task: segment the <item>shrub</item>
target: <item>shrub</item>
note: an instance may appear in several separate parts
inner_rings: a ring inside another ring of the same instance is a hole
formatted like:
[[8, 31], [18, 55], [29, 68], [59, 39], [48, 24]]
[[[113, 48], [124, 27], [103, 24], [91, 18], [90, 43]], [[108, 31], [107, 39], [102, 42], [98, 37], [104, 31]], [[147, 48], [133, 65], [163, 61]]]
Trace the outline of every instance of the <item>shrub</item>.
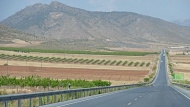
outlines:
[[144, 66], [145, 62], [142, 62], [140, 65], [141, 67]]
[[128, 62], [129, 61], [125, 61], [122, 65], [123, 66], [125, 66]]
[[150, 66], [150, 62], [149, 61], [146, 65], [148, 68]]
[[144, 78], [144, 82], [148, 82], [149, 80], [149, 78]]
[[95, 64], [101, 60], [97, 60], [93, 62], [91, 63], [94, 64]]
[[105, 62], [104, 65], [106, 65], [112, 61], [109, 60]]
[[97, 64], [101, 64], [106, 61], [104, 60], [101, 61]]
[[84, 59], [80, 59], [78, 60], [77, 60], [73, 63], [77, 63], [83, 60]]
[[116, 63], [115, 59], [114, 61], [109, 64], [112, 65]]
[[86, 62], [88, 64], [92, 62], [93, 61], [95, 60], [93, 59], [90, 60]]
[[90, 59], [86, 59], [80, 62], [81, 64], [84, 63]]
[[134, 63], [132, 62], [131, 62], [127, 65], [130, 66]]
[[4, 63], [4, 66], [8, 66], [7, 62], [5, 65]]
[[116, 63], [117, 66], [121, 64], [123, 62], [121, 61], [120, 61]]
[[138, 66], [139, 62], [137, 62], [133, 65], [135, 66]]
[[77, 60], [77, 58], [71, 60], [67, 63], [69, 63], [73, 62]]

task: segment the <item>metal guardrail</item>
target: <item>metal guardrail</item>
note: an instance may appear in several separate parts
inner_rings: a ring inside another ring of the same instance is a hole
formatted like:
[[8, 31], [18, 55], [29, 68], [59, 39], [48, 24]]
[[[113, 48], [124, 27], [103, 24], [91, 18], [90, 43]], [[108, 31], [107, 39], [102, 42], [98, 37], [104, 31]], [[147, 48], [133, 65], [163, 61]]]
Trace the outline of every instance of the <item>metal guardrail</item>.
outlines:
[[177, 85], [177, 86], [185, 88], [189, 90], [190, 90], [190, 85], [186, 84], [176, 83], [177, 82], [172, 82], [173, 85]]
[[[119, 90], [131, 88], [135, 87], [144, 86], [150, 83], [142, 83], [140, 84], [132, 84], [128, 85], [112, 86], [101, 87], [89, 88], [78, 89], [66, 90], [57, 91], [41, 92], [36, 93], [18, 94], [6, 95], [0, 96], [0, 106], [8, 107], [13, 105], [9, 104], [14, 102], [13, 107], [15, 107], [15, 105], [19, 107], [33, 107], [40, 106], [52, 103], [55, 103], [68, 100], [80, 98], [93, 95], [99, 94], [116, 91]], [[23, 104], [21, 103], [26, 102]]]

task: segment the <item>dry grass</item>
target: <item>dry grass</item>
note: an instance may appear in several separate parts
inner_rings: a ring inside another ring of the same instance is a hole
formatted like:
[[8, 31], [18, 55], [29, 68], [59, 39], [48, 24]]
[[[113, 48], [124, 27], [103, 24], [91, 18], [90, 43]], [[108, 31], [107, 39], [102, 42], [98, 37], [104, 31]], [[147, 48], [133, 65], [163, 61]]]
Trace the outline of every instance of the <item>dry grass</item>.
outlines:
[[170, 61], [173, 67], [174, 71], [175, 72], [180, 73], [184, 73], [184, 79], [190, 81], [190, 55], [178, 55], [184, 53], [181, 51], [177, 51], [179, 52], [171, 52], [169, 53], [170, 57]]
[[33, 46], [39, 45], [39, 44], [43, 42], [41, 41], [27, 41], [27, 42], [19, 39], [15, 39], [11, 41], [14, 43], [6, 44], [1, 44], [1, 46], [6, 47], [20, 47]]

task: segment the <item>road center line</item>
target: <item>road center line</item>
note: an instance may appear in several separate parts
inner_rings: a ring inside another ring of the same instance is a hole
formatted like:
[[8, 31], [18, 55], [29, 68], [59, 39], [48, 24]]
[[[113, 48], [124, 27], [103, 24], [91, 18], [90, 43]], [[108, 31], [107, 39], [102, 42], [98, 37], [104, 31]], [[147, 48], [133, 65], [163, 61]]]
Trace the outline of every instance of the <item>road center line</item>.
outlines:
[[138, 98], [134, 99], [137, 100], [137, 99]]
[[[100, 95], [102, 94], [92, 97], [93, 98], [84, 99], [79, 101], [73, 102], [70, 103], [57, 106], [55, 107], [62, 107], [74, 104], [86, 101], [99, 98], [111, 95], [115, 94], [126, 91], [127, 90], [123, 90], [114, 92], [108, 93], [107, 93]], [[131, 90], [130, 88], [129, 90]], [[76, 98], [75, 100], [77, 100]], [[85, 98], [85, 97], [84, 96], [84, 98]], [[71, 101], [71, 100], [70, 99], [70, 101]]]
[[130, 103], [132, 102], [128, 103], [128, 105], [132, 104]]

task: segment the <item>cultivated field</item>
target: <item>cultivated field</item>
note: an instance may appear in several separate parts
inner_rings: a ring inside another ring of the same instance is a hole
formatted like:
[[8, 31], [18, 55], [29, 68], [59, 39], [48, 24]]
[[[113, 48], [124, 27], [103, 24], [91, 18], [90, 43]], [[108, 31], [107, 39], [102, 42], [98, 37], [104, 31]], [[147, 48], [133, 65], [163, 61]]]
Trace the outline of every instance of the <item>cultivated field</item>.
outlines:
[[[158, 57], [158, 55], [135, 56], [131, 56], [107, 55], [98, 55], [76, 54], [71, 54], [49, 53], [39, 53], [35, 52], [25, 53], [9, 51], [0, 51], [0, 74], [2, 75], [6, 75], [7, 71], [11, 76], [17, 76], [17, 77], [33, 75], [38, 75], [42, 77], [47, 77], [61, 79], [75, 79], [96, 80], [100, 79], [102, 80], [106, 80], [112, 82], [112, 85], [118, 85], [126, 83], [136, 83], [140, 81], [143, 81], [144, 77], [148, 76], [148, 74], [152, 73], [153, 66], [156, 64], [156, 60]], [[8, 66], [6, 65], [8, 62]]]
[[174, 70], [174, 74], [176, 72], [180, 73], [184, 73], [184, 79], [190, 81], [190, 55], [182, 55], [183, 52], [182, 51], [180, 52], [170, 52], [169, 54], [170, 58], [170, 62], [172, 65]]

